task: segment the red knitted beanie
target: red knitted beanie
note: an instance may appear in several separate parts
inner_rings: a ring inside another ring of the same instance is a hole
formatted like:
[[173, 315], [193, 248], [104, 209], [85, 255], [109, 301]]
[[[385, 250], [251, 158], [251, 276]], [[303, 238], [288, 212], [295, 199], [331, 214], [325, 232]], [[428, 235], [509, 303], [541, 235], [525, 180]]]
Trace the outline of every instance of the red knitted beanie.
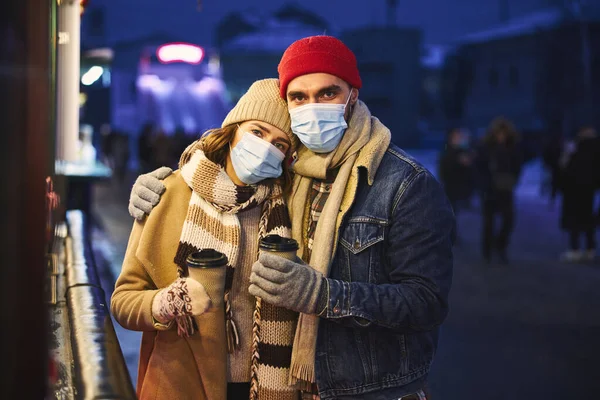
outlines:
[[353, 53], [343, 42], [336, 38], [331, 36], [313, 36], [298, 40], [289, 46], [283, 55], [278, 67], [281, 97], [285, 99], [288, 85], [292, 80], [300, 76], [313, 73], [327, 73], [336, 76], [350, 84], [354, 88], [360, 89], [362, 84], [357, 65], [356, 57]]

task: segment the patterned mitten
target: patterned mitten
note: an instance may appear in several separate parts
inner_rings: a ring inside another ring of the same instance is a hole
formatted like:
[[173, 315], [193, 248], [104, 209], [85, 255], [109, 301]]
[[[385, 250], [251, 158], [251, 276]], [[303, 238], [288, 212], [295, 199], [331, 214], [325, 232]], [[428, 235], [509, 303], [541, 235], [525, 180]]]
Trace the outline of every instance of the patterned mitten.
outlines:
[[199, 316], [206, 312], [210, 307], [212, 303], [203, 285], [191, 278], [179, 278], [169, 286], [157, 293], [153, 300], [152, 307], [152, 314], [155, 320], [163, 324], [167, 324], [177, 317], [182, 317]]

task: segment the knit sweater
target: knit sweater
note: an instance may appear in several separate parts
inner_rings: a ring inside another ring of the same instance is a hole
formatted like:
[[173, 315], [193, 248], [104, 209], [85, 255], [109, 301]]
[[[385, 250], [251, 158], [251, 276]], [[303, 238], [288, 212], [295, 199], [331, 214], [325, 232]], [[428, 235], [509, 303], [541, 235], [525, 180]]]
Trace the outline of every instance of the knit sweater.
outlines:
[[258, 250], [258, 228], [261, 211], [261, 207], [255, 207], [237, 214], [241, 225], [240, 252], [239, 262], [235, 267], [236, 271], [234, 275], [230, 296], [233, 317], [238, 330], [240, 344], [237, 350], [228, 356], [228, 382], [250, 382], [251, 374], [252, 339], [253, 315], [256, 299], [247, 291], [250, 285], [249, 281], [252, 267], [257, 258]]

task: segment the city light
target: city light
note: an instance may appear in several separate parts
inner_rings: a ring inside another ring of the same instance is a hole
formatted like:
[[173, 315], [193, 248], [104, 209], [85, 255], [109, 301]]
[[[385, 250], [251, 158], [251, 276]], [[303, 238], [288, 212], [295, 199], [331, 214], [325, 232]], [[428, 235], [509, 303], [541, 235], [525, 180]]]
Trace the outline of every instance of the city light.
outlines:
[[210, 93], [224, 93], [225, 89], [223, 82], [219, 79], [207, 76], [203, 78], [199, 81], [195, 82], [190, 85], [192, 92], [199, 95], [206, 95]]
[[82, 76], [81, 81], [83, 85], [89, 86], [93, 84], [95, 82], [103, 75], [104, 71], [105, 70], [101, 67], [97, 66], [93, 66]]
[[161, 63], [167, 63], [182, 62], [192, 64], [199, 64], [202, 60], [204, 56], [204, 52], [202, 48], [195, 45], [183, 43], [171, 43], [159, 47], [157, 51], [157, 57]]
[[162, 98], [166, 96], [171, 93], [175, 86], [175, 82], [172, 80], [161, 79], [155, 75], [146, 74], [148, 75], [142, 75], [138, 77], [137, 82], [138, 88], [146, 91], [150, 91]]

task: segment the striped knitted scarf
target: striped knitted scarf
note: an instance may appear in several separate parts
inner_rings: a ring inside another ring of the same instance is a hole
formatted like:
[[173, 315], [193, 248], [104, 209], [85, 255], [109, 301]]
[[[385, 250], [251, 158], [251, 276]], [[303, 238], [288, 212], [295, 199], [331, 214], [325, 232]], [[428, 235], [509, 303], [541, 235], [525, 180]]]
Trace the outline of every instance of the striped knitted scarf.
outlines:
[[[241, 228], [237, 213], [258, 206], [263, 207], [259, 223], [259, 240], [269, 234], [277, 234], [284, 237], [291, 237], [291, 225], [281, 188], [277, 185], [267, 184], [240, 187], [234, 184], [221, 166], [212, 162], [204, 156], [201, 140], [189, 146], [182, 156], [180, 163], [181, 175], [192, 191], [188, 210], [175, 259], [182, 276], [187, 275], [186, 258], [189, 254], [204, 248], [212, 248], [226, 255], [228, 260], [225, 289], [225, 305], [228, 349], [230, 353], [236, 351], [239, 340], [229, 299], [235, 268], [239, 258], [239, 248]], [[296, 313], [264, 303], [257, 299], [254, 315], [252, 344], [251, 399], [278, 400], [297, 399], [297, 393], [294, 387], [288, 385], [293, 340], [298, 317]], [[193, 334], [196, 330], [194, 318], [178, 317], [178, 329], [185, 335]]]

